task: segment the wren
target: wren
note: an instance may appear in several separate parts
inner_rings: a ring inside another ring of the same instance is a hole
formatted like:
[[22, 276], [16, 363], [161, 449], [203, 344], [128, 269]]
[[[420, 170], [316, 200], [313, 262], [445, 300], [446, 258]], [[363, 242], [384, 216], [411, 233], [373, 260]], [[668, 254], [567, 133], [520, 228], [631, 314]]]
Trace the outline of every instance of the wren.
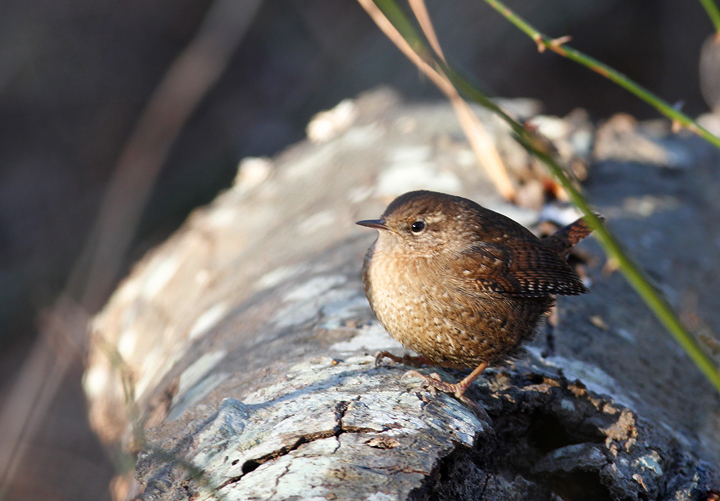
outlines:
[[396, 198], [378, 220], [358, 221], [359, 225], [380, 230], [378, 238], [368, 250], [363, 266], [364, 291], [375, 314], [387, 331], [404, 346], [418, 353], [417, 357], [399, 357], [384, 351], [377, 354], [376, 365], [384, 358], [418, 367], [424, 364], [461, 369], [473, 368], [472, 373], [455, 385], [442, 381], [437, 374], [425, 377], [413, 370], [409, 373], [424, 379], [432, 386], [472, 405], [463, 395], [470, 385], [487, 366], [504, 362], [522, 354], [522, 344], [531, 339], [542, 316], [552, 308], [556, 295], [576, 295], [588, 292], [580, 278], [564, 260], [571, 247], [591, 233], [591, 229], [582, 218], [542, 240], [515, 221], [464, 198], [430, 191], [413, 191]]

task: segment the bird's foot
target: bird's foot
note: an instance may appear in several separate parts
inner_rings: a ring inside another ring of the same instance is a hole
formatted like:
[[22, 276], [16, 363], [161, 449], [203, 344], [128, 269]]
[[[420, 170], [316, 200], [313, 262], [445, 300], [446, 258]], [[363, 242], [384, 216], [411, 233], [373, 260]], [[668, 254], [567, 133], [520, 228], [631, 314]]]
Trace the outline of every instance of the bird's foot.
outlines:
[[401, 363], [405, 366], [420, 367], [423, 365], [431, 365], [432, 362], [427, 358], [423, 356], [412, 356], [406, 353], [401, 357], [394, 355], [387, 351], [379, 351], [375, 358], [375, 366], [378, 367], [384, 358], [388, 358], [397, 363]]
[[443, 392], [452, 395], [462, 403], [474, 410], [482, 420], [489, 424], [493, 423], [492, 422], [486, 411], [475, 402], [464, 395], [467, 390], [480, 373], [488, 366], [485, 362], [479, 366], [468, 376], [458, 383], [450, 383], [443, 381], [437, 373], [433, 373], [429, 375], [425, 375], [415, 370], [411, 370], [405, 373], [404, 377], [409, 376], [416, 377], [423, 380], [424, 384]]
[[423, 374], [415, 370], [410, 370], [403, 375], [403, 378], [408, 377], [414, 377], [423, 380], [423, 384], [431, 387], [435, 389], [454, 396], [459, 400], [465, 399], [464, 392], [468, 389], [460, 385], [462, 383], [449, 383], [441, 379], [437, 373], [433, 373], [429, 375]]

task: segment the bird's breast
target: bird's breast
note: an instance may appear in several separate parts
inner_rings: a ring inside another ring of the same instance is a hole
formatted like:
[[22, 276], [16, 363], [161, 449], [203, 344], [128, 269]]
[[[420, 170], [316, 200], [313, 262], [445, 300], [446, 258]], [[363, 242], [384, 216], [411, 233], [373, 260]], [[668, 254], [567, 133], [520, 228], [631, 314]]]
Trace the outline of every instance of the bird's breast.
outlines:
[[448, 268], [431, 259], [375, 251], [371, 248], [364, 263], [363, 278], [366, 295], [375, 314], [391, 335], [405, 346], [433, 360], [448, 361], [470, 367], [484, 361], [491, 362], [513, 351], [520, 342], [530, 336], [537, 321], [550, 305], [550, 299], [535, 302], [490, 293], [470, 295], [462, 291], [452, 277], [448, 277]]
[[463, 338], [471, 333], [463, 326], [474, 323], [473, 315], [479, 315], [477, 305], [464, 302], [448, 286], [448, 281], [438, 274], [440, 268], [428, 258], [408, 257], [382, 253], [369, 254], [364, 267], [364, 279], [365, 291], [373, 310], [378, 318], [392, 336], [405, 346], [425, 355], [439, 360], [447, 358], [442, 351], [462, 342]]

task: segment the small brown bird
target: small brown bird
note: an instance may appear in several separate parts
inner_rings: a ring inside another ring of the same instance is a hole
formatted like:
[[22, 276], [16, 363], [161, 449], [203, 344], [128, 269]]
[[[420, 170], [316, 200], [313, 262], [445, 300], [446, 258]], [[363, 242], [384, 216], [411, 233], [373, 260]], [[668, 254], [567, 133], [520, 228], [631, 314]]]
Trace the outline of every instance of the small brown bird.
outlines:
[[461, 197], [427, 191], [413, 191], [400, 196], [389, 205], [380, 219], [360, 221], [356, 224], [380, 230], [379, 235], [365, 257], [363, 268], [364, 290], [372, 309], [387, 331], [404, 346], [418, 353], [418, 357], [399, 357], [384, 351], [377, 354], [377, 364], [385, 357], [418, 367], [423, 364], [464, 369], [474, 368], [471, 374], [455, 385], [442, 381], [436, 373], [429, 377], [412, 372], [440, 390], [454, 395], [463, 402], [472, 403], [463, 396], [469, 386], [486, 367], [521, 354], [523, 343], [531, 338], [540, 319], [554, 305], [554, 295], [576, 295], [588, 292], [581, 280], [564, 260], [571, 247], [592, 232], [582, 218], [542, 240], [513, 220]]

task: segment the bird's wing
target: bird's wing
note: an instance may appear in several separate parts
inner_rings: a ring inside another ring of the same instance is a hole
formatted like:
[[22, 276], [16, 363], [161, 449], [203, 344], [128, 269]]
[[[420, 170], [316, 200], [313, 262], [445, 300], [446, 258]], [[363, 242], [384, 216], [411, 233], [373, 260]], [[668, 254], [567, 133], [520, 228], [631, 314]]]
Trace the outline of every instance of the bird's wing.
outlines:
[[538, 297], [550, 295], [575, 295], [588, 292], [578, 276], [558, 254], [542, 245], [539, 241], [518, 239], [511, 246], [493, 243], [482, 243], [476, 244], [461, 253], [454, 262], [456, 276], [462, 276], [462, 288], [469, 291], [490, 292], [527, 297]]

